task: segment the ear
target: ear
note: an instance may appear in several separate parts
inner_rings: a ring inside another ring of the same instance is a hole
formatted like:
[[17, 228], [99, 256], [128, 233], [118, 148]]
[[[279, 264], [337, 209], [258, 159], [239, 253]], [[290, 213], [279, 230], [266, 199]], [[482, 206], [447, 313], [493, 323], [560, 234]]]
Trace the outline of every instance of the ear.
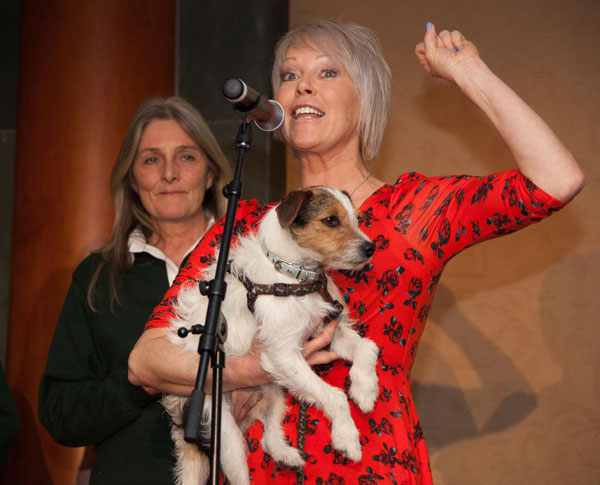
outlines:
[[312, 192], [308, 190], [297, 190], [287, 194], [282, 202], [277, 206], [276, 210], [279, 222], [282, 228], [287, 228], [292, 224], [304, 202], [312, 196]]
[[209, 171], [207, 175], [206, 190], [208, 191], [212, 186], [214, 182], [214, 173], [211, 171]]

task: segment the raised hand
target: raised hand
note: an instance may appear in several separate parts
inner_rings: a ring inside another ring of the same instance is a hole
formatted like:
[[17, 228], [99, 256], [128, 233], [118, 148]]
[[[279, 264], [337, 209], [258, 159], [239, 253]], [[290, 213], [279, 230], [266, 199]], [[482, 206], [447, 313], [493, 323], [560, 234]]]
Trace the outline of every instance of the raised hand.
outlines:
[[444, 30], [437, 34], [434, 24], [428, 23], [426, 32], [424, 37], [424, 41], [416, 45], [415, 52], [419, 61], [430, 75], [455, 83], [460, 72], [464, 68], [472, 61], [479, 58], [479, 53], [477, 47], [464, 36], [461, 32]]

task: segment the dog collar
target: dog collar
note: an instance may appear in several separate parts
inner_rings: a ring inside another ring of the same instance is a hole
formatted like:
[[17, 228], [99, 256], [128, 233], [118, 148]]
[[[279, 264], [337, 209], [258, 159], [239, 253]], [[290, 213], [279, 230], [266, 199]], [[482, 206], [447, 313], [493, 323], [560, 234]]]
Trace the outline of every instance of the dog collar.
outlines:
[[275, 268], [280, 272], [288, 275], [303, 281], [316, 281], [323, 274], [321, 266], [318, 264], [307, 266], [286, 261], [273, 254], [265, 245], [264, 240], [261, 243], [262, 250], [266, 257], [273, 263]]

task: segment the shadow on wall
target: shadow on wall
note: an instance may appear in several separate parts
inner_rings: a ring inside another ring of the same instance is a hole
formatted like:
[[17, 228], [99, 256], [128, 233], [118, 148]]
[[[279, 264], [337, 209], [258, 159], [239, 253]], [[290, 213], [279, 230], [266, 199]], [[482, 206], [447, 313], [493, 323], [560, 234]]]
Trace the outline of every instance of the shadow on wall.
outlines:
[[[600, 476], [600, 408], [598, 404], [600, 397], [600, 305], [598, 286], [600, 271], [600, 252], [573, 255], [548, 271], [543, 282], [541, 297], [542, 319], [542, 332], [549, 349], [563, 371], [562, 380], [538, 393], [539, 401], [547, 404], [536, 415], [537, 423], [544, 432], [543, 438], [546, 445], [540, 451], [548, 463], [561, 463], [565, 457], [565, 450], [568, 449], [570, 478], [571, 483], [597, 483]], [[549, 478], [544, 483], [552, 483]]]
[[[424, 426], [428, 449], [432, 452], [457, 441], [480, 436], [505, 429], [515, 425], [532, 413], [537, 404], [536, 396], [521, 372], [497, 346], [477, 329], [456, 306], [452, 293], [441, 283], [436, 291], [435, 310], [439, 317], [451, 321], [453, 325], [445, 325], [444, 330], [453, 341], [460, 343], [461, 349], [469, 360], [474, 361], [480, 360], [482, 355], [486, 355], [486, 364], [478, 367], [478, 375], [482, 387], [465, 391], [456, 386], [442, 385], [422, 385], [418, 381], [413, 382], [413, 393], [417, 409]], [[498, 381], [498, 368], [502, 368], [503, 380], [511, 383], [511, 392], [498, 404], [489, 389]], [[451, 364], [443, 361], [439, 353], [423, 348], [427, 345], [423, 342], [419, 352], [427, 354], [427, 358], [435, 368], [449, 368]], [[477, 402], [480, 407], [489, 408], [488, 416], [483, 425], [477, 423], [470, 409], [470, 402]]]

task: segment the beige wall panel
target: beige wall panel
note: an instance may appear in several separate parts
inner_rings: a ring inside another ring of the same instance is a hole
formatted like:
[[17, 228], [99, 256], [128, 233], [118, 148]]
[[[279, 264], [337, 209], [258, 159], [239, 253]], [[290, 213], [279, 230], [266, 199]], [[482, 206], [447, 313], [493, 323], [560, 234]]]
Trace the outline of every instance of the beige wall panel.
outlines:
[[[600, 151], [600, 3], [595, 0], [422, 1], [294, 0], [290, 1], [290, 25], [294, 27], [312, 19], [323, 18], [361, 23], [376, 31], [394, 77], [391, 118], [379, 158], [372, 169], [384, 181], [392, 183], [399, 174], [414, 170], [430, 175], [466, 173], [480, 175], [513, 167], [512, 158], [492, 126], [455, 86], [427, 77], [414, 56], [414, 45], [421, 40], [428, 20], [440, 29], [458, 29], [477, 44], [486, 63], [547, 121], [577, 158], [587, 175], [587, 187], [568, 207], [545, 222], [508, 237], [476, 246], [452, 260], [443, 276], [414, 369], [415, 397], [428, 443], [435, 484], [598, 484], [600, 479], [600, 343], [600, 297], [598, 289], [600, 269], [600, 234], [597, 213], [600, 203], [598, 155]], [[299, 183], [293, 160], [289, 160], [288, 189]]]

